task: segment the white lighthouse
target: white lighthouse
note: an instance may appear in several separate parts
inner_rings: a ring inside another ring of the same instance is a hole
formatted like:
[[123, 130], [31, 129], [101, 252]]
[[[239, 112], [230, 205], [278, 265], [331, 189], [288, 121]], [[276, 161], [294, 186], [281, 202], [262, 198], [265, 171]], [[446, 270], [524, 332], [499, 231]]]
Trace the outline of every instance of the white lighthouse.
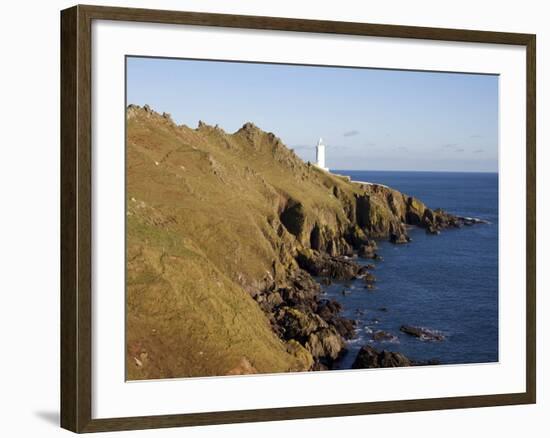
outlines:
[[320, 138], [316, 147], [316, 166], [323, 170], [327, 171], [328, 173], [329, 169], [325, 166], [325, 146], [323, 142], [322, 138]]

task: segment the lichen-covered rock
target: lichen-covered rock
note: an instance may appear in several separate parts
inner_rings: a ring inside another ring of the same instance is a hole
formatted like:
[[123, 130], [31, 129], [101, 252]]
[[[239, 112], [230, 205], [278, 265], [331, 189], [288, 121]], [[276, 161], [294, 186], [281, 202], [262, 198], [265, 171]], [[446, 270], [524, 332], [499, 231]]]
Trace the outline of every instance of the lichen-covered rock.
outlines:
[[410, 242], [410, 239], [406, 234], [402, 233], [391, 233], [390, 236], [390, 242], [396, 244], [405, 244]]
[[346, 239], [352, 247], [357, 249], [364, 245], [367, 246], [371, 245], [374, 241], [370, 240], [367, 235], [365, 231], [361, 228], [353, 221], [349, 227], [345, 234]]
[[317, 314], [330, 325], [335, 328], [338, 333], [345, 339], [352, 339], [355, 335], [356, 321], [342, 317], [339, 315], [343, 307], [337, 302], [333, 300], [322, 300], [317, 307]]
[[398, 227], [401, 222], [393, 213], [386, 199], [370, 194], [365, 194], [356, 196], [357, 205], [356, 210], [357, 222], [358, 226], [364, 229], [372, 237], [376, 238], [387, 237], [392, 226]]
[[305, 348], [310, 351], [313, 357], [318, 359], [318, 360], [330, 363], [336, 360], [344, 350], [345, 344], [341, 336], [332, 328], [327, 328], [311, 334], [308, 339]]
[[413, 197], [409, 197], [407, 201], [407, 206], [406, 219], [408, 224], [415, 225], [421, 225], [424, 214], [426, 207], [422, 202], [417, 199]]
[[376, 278], [372, 273], [368, 272], [364, 275], [364, 280], [367, 285], [374, 283], [376, 280]]
[[406, 232], [406, 230], [403, 224], [393, 224], [393, 222], [390, 226], [390, 233], [389, 231], [390, 242], [397, 244], [405, 244], [411, 241]]

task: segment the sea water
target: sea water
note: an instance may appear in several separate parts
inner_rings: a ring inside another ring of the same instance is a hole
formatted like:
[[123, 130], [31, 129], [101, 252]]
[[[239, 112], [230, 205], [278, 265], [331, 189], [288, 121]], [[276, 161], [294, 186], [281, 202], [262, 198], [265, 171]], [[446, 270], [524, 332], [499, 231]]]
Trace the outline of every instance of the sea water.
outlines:
[[[348, 343], [348, 351], [335, 368], [350, 369], [360, 347], [368, 344], [376, 348], [400, 352], [415, 361], [435, 360], [443, 364], [482, 363], [498, 361], [498, 173], [486, 173], [351, 171], [337, 170], [333, 172], [350, 176], [352, 180], [373, 182], [383, 184], [420, 199], [431, 209], [441, 208], [452, 214], [483, 219], [489, 223], [444, 230], [438, 235], [428, 235], [423, 229], [414, 228], [409, 231], [412, 242], [405, 245], [394, 245], [386, 241], [378, 241], [378, 254], [383, 257], [382, 261], [358, 259], [361, 264], [375, 264], [375, 290], [365, 289], [363, 280], [335, 283], [323, 287], [327, 298], [333, 299], [344, 305], [343, 316], [357, 320], [357, 337]], [[439, 332], [446, 338], [442, 341], [421, 340], [399, 331], [402, 325], [418, 326]], [[396, 338], [381, 342], [372, 340], [373, 333], [379, 330], [391, 333]]]

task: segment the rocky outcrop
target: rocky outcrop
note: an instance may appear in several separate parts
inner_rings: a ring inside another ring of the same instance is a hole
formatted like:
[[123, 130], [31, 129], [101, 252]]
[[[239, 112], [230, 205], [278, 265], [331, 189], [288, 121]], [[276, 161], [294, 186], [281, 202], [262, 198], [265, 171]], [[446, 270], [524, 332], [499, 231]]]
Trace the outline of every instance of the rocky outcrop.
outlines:
[[439, 332], [438, 331], [422, 327], [413, 326], [407, 325], [403, 325], [400, 327], [400, 331], [407, 334], [420, 339], [420, 340], [433, 341], [441, 341], [445, 339], [444, 335]]
[[339, 315], [343, 307], [335, 301], [320, 298], [320, 287], [307, 272], [299, 269], [289, 277], [289, 281], [284, 285], [275, 289], [256, 294], [254, 298], [268, 316], [274, 330], [285, 342], [295, 342], [306, 350], [313, 358], [312, 367], [317, 367], [321, 366], [328, 369], [343, 353], [345, 349], [345, 340], [355, 336], [355, 322]]
[[332, 300], [321, 300], [317, 307], [317, 314], [330, 325], [332, 325], [343, 338], [347, 340], [352, 339], [355, 335], [356, 321], [342, 317], [339, 315], [342, 309], [341, 305], [337, 302]]
[[357, 278], [360, 272], [361, 267], [347, 256], [332, 256], [326, 253], [308, 249], [298, 252], [296, 259], [298, 265], [312, 275], [322, 277], [327, 277], [340, 280], [351, 280]]
[[375, 276], [372, 273], [368, 272], [363, 277], [366, 284], [369, 285], [375, 282], [376, 280]]
[[327, 321], [322, 318], [316, 313], [312, 309], [303, 311], [291, 307], [285, 306], [277, 310], [275, 318], [281, 337], [286, 340], [292, 340], [298, 342], [309, 352], [316, 362], [320, 362], [326, 365], [331, 365], [343, 352], [345, 345], [343, 337], [338, 331], [331, 320]]
[[312, 356], [319, 362], [328, 366], [332, 365], [332, 363], [340, 357], [344, 350], [345, 344], [343, 341], [341, 336], [332, 329], [321, 329], [311, 334], [306, 343], [306, 349], [311, 352]]
[[358, 256], [363, 258], [372, 259], [376, 259], [378, 258], [377, 249], [377, 245], [375, 241], [373, 240], [369, 240], [371, 241], [366, 241], [365, 243], [360, 245], [358, 249]]
[[413, 365], [413, 362], [401, 353], [392, 352], [385, 350], [379, 351], [370, 346], [363, 346], [360, 350], [352, 366], [353, 369], [370, 368], [404, 367]]
[[372, 335], [372, 339], [375, 341], [380, 342], [384, 342], [397, 343], [398, 341], [398, 337], [388, 332], [381, 330], [377, 330], [379, 331], [375, 331]]

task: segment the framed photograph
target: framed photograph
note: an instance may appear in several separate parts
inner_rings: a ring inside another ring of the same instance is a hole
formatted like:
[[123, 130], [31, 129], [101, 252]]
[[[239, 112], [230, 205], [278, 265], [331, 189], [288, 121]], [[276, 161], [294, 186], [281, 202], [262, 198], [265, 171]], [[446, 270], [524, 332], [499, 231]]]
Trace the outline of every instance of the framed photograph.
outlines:
[[535, 403], [535, 35], [359, 23], [86, 6], [76, 6], [61, 12], [61, 267], [61, 424], [76, 433]]

